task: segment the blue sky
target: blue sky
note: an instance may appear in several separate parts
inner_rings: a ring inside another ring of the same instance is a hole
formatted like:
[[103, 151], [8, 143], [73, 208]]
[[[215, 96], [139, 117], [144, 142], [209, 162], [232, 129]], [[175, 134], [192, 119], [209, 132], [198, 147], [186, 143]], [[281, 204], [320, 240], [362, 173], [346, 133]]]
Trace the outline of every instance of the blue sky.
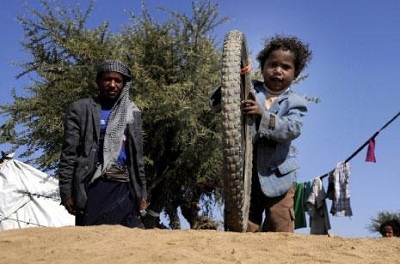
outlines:
[[[305, 119], [303, 134], [294, 143], [299, 150], [299, 159], [301, 166], [299, 173], [299, 181], [307, 181], [329, 172], [337, 163], [346, 159], [384, 124], [399, 112], [400, 87], [398, 79], [400, 67], [400, 15], [400, 0], [373, 1], [355, 0], [338, 1], [254, 0], [243, 1], [232, 0], [219, 0], [219, 11], [221, 15], [231, 17], [230, 22], [221, 26], [214, 33], [221, 42], [226, 33], [234, 29], [243, 31], [246, 36], [253, 60], [262, 46], [264, 39], [276, 33], [295, 35], [308, 43], [313, 51], [313, 60], [304, 73], [309, 74], [307, 80], [293, 87], [301, 94], [320, 98], [322, 103], [310, 105], [309, 114]], [[371, 237], [380, 235], [370, 233], [366, 228], [372, 218], [380, 211], [399, 212], [400, 153], [399, 148], [400, 117], [379, 134], [376, 140], [376, 163], [365, 163], [366, 148], [351, 160], [352, 175], [350, 180], [353, 217], [330, 217], [333, 234], [344, 237]], [[18, 81], [14, 78], [22, 69], [12, 66], [13, 62], [30, 59], [23, 51], [20, 42], [23, 37], [22, 27], [16, 21], [16, 15], [23, 13], [22, 2], [29, 2], [30, 6], [37, 7], [40, 1], [26, 1], [4, 0], [2, 4], [4, 13], [0, 17], [1, 24], [0, 38], [0, 77], [2, 82], [0, 103], [11, 102], [10, 93], [11, 87], [21, 87], [30, 81], [26, 79]], [[97, 0], [89, 25], [98, 25], [105, 20], [110, 21], [112, 30], [118, 31], [123, 24], [127, 23], [127, 10], [139, 11], [140, 0], [121, 0], [117, 1]], [[186, 12], [190, 7], [190, 0], [147, 0], [151, 14], [161, 15], [154, 7], [163, 6], [179, 12]], [[70, 3], [82, 3], [84, 7], [88, 1], [60, 1]], [[309, 233], [308, 229], [300, 229], [297, 233]], [[5, 150], [3, 144], [0, 149]]]

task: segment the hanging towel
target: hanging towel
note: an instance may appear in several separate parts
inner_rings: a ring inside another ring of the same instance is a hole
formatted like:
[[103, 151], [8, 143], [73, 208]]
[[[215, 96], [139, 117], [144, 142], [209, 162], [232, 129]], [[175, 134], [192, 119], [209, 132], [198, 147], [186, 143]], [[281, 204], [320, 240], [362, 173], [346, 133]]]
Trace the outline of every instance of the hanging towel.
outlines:
[[332, 206], [330, 211], [333, 216], [352, 216], [352, 210], [350, 204], [350, 185], [349, 181], [350, 177], [350, 163], [339, 162], [333, 171], [329, 173], [328, 180], [329, 184], [328, 189], [328, 196], [332, 201]]
[[372, 162], [376, 163], [375, 150], [375, 140], [376, 139], [372, 138], [369, 140], [367, 153], [366, 160], [368, 162]]
[[295, 229], [303, 228], [307, 227], [307, 223], [306, 220], [304, 206], [303, 208], [304, 202], [304, 193], [305, 187], [304, 183], [294, 183], [295, 188], [294, 201], [295, 221]]

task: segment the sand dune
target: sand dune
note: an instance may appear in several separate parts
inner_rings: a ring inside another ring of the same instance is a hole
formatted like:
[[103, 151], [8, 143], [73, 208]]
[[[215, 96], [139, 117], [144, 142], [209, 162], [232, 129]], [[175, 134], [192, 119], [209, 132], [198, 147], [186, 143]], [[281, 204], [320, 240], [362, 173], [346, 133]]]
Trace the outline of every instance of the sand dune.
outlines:
[[98, 226], [92, 227], [31, 228], [5, 231], [0, 232], [0, 263], [31, 263], [69, 263], [74, 264], [105, 263], [196, 263], [232, 263], [236, 264], [253, 263], [361, 263], [400, 263], [400, 238], [359, 238], [355, 239], [298, 234], [274, 233], [240, 233], [206, 230], [150, 230], [130, 229], [120, 226]]

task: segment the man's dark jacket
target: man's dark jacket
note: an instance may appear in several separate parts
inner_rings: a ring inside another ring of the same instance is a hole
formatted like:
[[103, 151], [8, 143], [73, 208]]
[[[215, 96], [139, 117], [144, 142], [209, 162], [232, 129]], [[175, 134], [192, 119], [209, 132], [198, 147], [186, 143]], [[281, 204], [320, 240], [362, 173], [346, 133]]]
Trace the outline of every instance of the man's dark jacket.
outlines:
[[[61, 200], [64, 201], [69, 198], [73, 198], [75, 209], [83, 211], [87, 200], [86, 187], [98, 165], [97, 160], [99, 144], [100, 130], [100, 117], [101, 107], [99, 98], [84, 98], [71, 103], [67, 111], [64, 130], [64, 138], [58, 171], [60, 192]], [[143, 160], [142, 125], [141, 112], [132, 101], [128, 110], [133, 114], [128, 114], [127, 127], [126, 151], [127, 155], [127, 164], [130, 177], [130, 181], [133, 185], [136, 197], [137, 208], [140, 208], [140, 203], [142, 199], [147, 199], [146, 182]]]

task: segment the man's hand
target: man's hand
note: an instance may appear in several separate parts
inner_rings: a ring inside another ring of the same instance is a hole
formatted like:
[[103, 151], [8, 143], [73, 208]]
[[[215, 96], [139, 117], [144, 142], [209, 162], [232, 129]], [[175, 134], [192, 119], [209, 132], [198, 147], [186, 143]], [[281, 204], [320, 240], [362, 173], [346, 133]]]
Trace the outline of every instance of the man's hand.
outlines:
[[143, 198], [142, 199], [140, 205], [140, 209], [139, 207], [140, 212], [146, 210], [148, 206], [147, 200]]
[[148, 206], [147, 200], [144, 198], [142, 198], [140, 205], [138, 218], [143, 217], [145, 217], [147, 215], [147, 211], [146, 210]]
[[76, 211], [74, 207], [74, 203], [72, 198], [67, 198], [69, 199], [66, 199], [63, 203], [64, 206], [68, 212], [69, 213], [73, 215], [76, 215]]

